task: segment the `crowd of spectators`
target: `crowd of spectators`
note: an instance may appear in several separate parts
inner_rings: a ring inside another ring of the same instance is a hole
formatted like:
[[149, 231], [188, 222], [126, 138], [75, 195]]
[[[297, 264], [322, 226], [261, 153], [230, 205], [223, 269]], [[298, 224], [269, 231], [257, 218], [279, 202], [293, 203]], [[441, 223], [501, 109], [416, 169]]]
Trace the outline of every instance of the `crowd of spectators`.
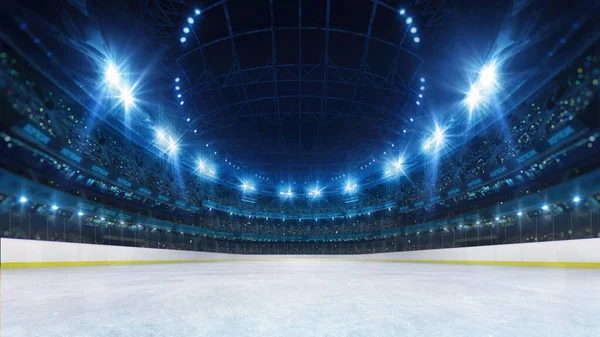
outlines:
[[[186, 200], [200, 206], [202, 199], [238, 209], [283, 214], [317, 214], [332, 213], [382, 204], [388, 201], [394, 201], [401, 205], [412, 205], [428, 196], [435, 195], [472, 180], [506, 161], [530, 149], [583, 112], [597, 91], [600, 68], [597, 57], [587, 54], [526, 103], [514, 111], [504, 120], [501, 129], [508, 132], [500, 134], [495, 130], [472, 139], [460, 150], [443, 157], [432, 183], [430, 175], [421, 170], [410, 172], [411, 179], [392, 189], [374, 188], [367, 193], [362, 193], [357, 203], [346, 204], [343, 196], [327, 196], [327, 201], [300, 200], [288, 201], [275, 196], [258, 195], [256, 203], [240, 202], [240, 193], [228, 187], [219, 186], [196, 179], [192, 173], [183, 172], [183, 184], [179, 184], [174, 172], [162, 160], [91, 117], [90, 113], [58, 91], [39, 75], [29, 70], [26, 64], [16, 56], [1, 52], [0, 57], [0, 82], [12, 107], [21, 116], [31, 121], [43, 131], [99, 165], [164, 196]], [[221, 218], [202, 222], [206, 227], [232, 232], [255, 232], [267, 234], [300, 235], [294, 226], [257, 226], [248, 223]], [[351, 222], [346, 225], [334, 222], [322, 228], [325, 234], [366, 232], [395, 227], [394, 223], [384, 219], [379, 222]], [[147, 202], [144, 198], [107, 181], [94, 180], [90, 186], [120, 198], [141, 202]], [[77, 169], [55, 163], [53, 168], [62, 170], [64, 175], [83, 175]], [[534, 171], [558, 161], [550, 157], [546, 162], [529, 169]]]

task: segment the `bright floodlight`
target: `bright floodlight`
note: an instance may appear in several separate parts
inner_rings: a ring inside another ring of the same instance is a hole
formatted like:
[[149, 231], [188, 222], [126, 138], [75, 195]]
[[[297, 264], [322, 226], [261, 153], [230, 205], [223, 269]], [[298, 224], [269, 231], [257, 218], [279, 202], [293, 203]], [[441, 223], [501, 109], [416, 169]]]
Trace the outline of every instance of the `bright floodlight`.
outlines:
[[52, 204], [51, 209], [54, 211], [58, 210], [58, 206], [57, 205], [53, 205]]
[[206, 165], [204, 161], [200, 160], [198, 162], [198, 168], [200, 171], [204, 171], [206, 169]]
[[543, 205], [542, 208], [542, 210], [547, 211], [549, 208], [549, 206], [547, 205]]
[[312, 195], [314, 197], [320, 196], [321, 192], [318, 187], [315, 187], [313, 190], [309, 191], [309, 195]]
[[292, 193], [291, 189], [288, 188], [286, 191], [281, 191], [279, 192], [280, 196], [287, 197], [285, 198], [289, 198], [293, 197], [293, 193]]
[[163, 141], [166, 139], [166, 135], [164, 131], [161, 129], [157, 129], [156, 132], [156, 138], [160, 141], [162, 142]]
[[126, 108], [127, 108], [131, 107], [134, 103], [134, 98], [131, 92], [131, 89], [129, 89], [125, 87], [121, 88], [121, 93], [119, 98], [120, 98]]
[[495, 221], [499, 221], [501, 219], [499, 217], [495, 217]]
[[28, 200], [26, 197], [22, 196], [21, 198], [20, 196], [19, 202], [22, 203], [26, 203]]
[[251, 191], [255, 190], [255, 187], [251, 184], [247, 182], [243, 182], [242, 185], [242, 190], [245, 191]]
[[345, 191], [349, 193], [354, 192], [356, 190], [357, 186], [357, 184], [352, 182], [348, 181], [345, 187]]
[[176, 153], [178, 149], [178, 145], [175, 140], [171, 138], [169, 141], [168, 148], [167, 148], [170, 153]]
[[481, 94], [479, 89], [475, 87], [471, 87], [471, 88], [467, 95], [466, 102], [468, 105], [470, 110], [471, 110], [475, 109], [481, 100]]
[[582, 200], [578, 197], [574, 197], [573, 200], [574, 203], [577, 203], [581, 201]]
[[84, 214], [84, 213], [80, 211], [76, 214], [79, 216], [83, 216]]
[[522, 216], [523, 214], [520, 210], [517, 214], [517, 216]]
[[496, 82], [496, 77], [497, 77], [495, 64], [489, 64], [482, 69], [479, 75], [479, 80], [481, 84], [484, 88], [490, 88], [494, 86]]
[[396, 172], [399, 172], [403, 170], [403, 158], [400, 158], [394, 162], [393, 165], [394, 168]]
[[112, 63], [109, 63], [105, 74], [105, 78], [108, 83], [115, 86], [119, 85], [120, 81], [120, 75], [119, 71], [116, 66]]

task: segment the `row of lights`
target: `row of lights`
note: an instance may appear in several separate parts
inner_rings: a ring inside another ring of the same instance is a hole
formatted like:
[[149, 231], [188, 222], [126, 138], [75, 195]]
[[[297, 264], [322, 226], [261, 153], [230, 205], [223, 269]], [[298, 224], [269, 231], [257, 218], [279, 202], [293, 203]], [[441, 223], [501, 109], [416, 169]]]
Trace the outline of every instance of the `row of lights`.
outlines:
[[415, 35], [412, 40], [416, 43], [420, 43], [421, 41], [420, 37], [414, 34], [416, 34], [418, 30], [413, 24], [414, 23], [414, 19], [410, 16], [408, 16], [406, 9], [403, 8], [398, 11], [399, 15], [404, 16], [402, 17], [406, 16], [405, 22], [406, 24], [409, 28], [409, 32], [414, 35]]

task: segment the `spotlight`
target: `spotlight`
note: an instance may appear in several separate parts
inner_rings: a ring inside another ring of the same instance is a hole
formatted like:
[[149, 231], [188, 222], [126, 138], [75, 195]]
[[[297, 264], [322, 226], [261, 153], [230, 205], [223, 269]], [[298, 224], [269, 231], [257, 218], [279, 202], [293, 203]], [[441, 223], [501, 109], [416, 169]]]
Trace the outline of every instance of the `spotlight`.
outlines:
[[393, 166], [397, 173], [403, 170], [403, 158], [399, 158], [398, 160], [393, 163]]
[[181, 37], [180, 40], [181, 43], [185, 43], [187, 40], [187, 38], [185, 37]]
[[79, 216], [83, 216], [84, 214], [84, 213], [80, 211], [76, 214]]
[[576, 196], [576, 197], [573, 198], [573, 202], [576, 203], [578, 203], [582, 200], [580, 198]]
[[399, 12], [400, 15], [405, 15], [406, 14], [406, 10], [404, 9], [400, 9]]
[[21, 198], [20, 196], [19, 202], [22, 203], [22, 204], [27, 202], [28, 200], [26, 197], [22, 196]]
[[57, 205], [53, 205], [52, 204], [51, 209], [54, 211], [58, 210], [58, 206]]
[[101, 221], [105, 221], [105, 218], [103, 217], [100, 218]]
[[520, 210], [517, 214], [518, 217], [519, 215], [519, 217], [523, 215], [523, 214]]
[[412, 17], [407, 17], [406, 22], [406, 24], [411, 24], [413, 21]]
[[190, 32], [190, 29], [188, 27], [184, 27], [183, 30], [184, 33], [186, 34]]
[[200, 160], [198, 163], [198, 168], [200, 171], [204, 171], [206, 167], [206, 165], [204, 161]]
[[167, 148], [170, 153], [176, 153], [178, 149], [178, 146], [175, 140], [171, 139], [170, 138], [168, 148]]
[[165, 132], [161, 129], [157, 129], [156, 132], [156, 138], [160, 141], [164, 141], [166, 138]]
[[495, 64], [489, 64], [482, 69], [479, 75], [479, 80], [481, 84], [484, 88], [490, 88], [494, 86], [496, 82], [496, 68]]
[[119, 71], [116, 66], [112, 63], [109, 63], [109, 64], [106, 71], [105, 76], [106, 81], [111, 85], [116, 86], [118, 86], [120, 82], [120, 75]]
[[415, 43], [420, 43], [420, 38], [418, 37], [414, 37], [414, 39], [413, 39]]
[[345, 187], [345, 191], [349, 193], [354, 192], [356, 190], [357, 186], [357, 184], [352, 182], [348, 181]]
[[466, 102], [468, 104], [469, 108], [471, 111], [475, 108], [476, 108], [479, 103], [481, 100], [481, 94], [479, 89], [475, 87], [471, 87], [471, 88], [467, 95]]
[[410, 31], [413, 35], [414, 34], [417, 32], [417, 28], [415, 27], [411, 27]]
[[549, 208], [549, 206], [547, 205], [543, 205], [542, 208], [542, 210], [547, 211]]
[[194, 23], [194, 19], [192, 17], [188, 17], [187, 20], [187, 21], [189, 24], [193, 24]]
[[499, 217], [495, 217], [495, 221], [499, 221], [501, 219]]
[[309, 195], [312, 195], [313, 197], [314, 198], [321, 195], [321, 192], [318, 187], [315, 187], [313, 190], [309, 191]]
[[125, 87], [121, 88], [121, 94], [119, 98], [123, 103], [126, 109], [130, 107], [134, 104], [134, 100], [135, 100], [131, 92], [131, 89], [129, 89]]

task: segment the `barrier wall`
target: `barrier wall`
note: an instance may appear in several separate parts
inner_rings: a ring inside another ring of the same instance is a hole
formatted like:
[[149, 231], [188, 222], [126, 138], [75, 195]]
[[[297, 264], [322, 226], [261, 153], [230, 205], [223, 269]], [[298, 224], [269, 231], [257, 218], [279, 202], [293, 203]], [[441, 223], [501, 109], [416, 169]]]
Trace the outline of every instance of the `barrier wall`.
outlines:
[[523, 265], [579, 267], [589, 267], [600, 268], [600, 239], [588, 239], [518, 244], [456, 248], [357, 255], [242, 255], [143, 248], [43, 241], [9, 239], [1, 238], [0, 260], [3, 268], [49, 266], [160, 263], [237, 261], [284, 260], [305, 259], [316, 260], [350, 260], [359, 261], [422, 262], [473, 264]]

